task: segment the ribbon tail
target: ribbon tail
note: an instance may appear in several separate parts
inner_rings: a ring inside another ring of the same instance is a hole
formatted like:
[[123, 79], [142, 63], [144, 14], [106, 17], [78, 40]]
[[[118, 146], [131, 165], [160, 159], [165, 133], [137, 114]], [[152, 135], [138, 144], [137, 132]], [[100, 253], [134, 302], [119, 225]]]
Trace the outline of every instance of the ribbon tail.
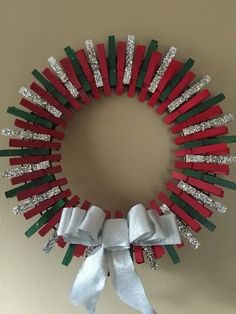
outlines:
[[109, 258], [109, 270], [111, 275], [112, 283], [120, 299], [127, 304], [145, 314], [156, 314], [149, 302], [146, 296], [142, 283], [135, 270], [134, 265], [128, 250], [120, 250], [116, 251], [110, 251]]
[[70, 294], [70, 298], [72, 302], [76, 305], [84, 305], [87, 310], [87, 314], [94, 314], [97, 301], [100, 294], [105, 284], [106, 279], [108, 274], [108, 268], [105, 254], [103, 248], [100, 247], [96, 252], [87, 257], [82, 265], [74, 283]]

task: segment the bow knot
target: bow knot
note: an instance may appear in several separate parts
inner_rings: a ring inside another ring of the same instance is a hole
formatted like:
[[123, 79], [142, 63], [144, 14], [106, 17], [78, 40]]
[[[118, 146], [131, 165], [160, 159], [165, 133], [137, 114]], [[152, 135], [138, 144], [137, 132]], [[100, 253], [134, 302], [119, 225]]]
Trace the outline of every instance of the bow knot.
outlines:
[[58, 236], [62, 236], [66, 242], [96, 247], [96, 249], [87, 258], [82, 265], [74, 284], [71, 293], [71, 299], [74, 304], [82, 304], [86, 307], [89, 314], [93, 314], [98, 297], [104, 286], [109, 271], [113, 285], [117, 293], [121, 300], [145, 314], [152, 314], [156, 313], [152, 308], [147, 299], [141, 282], [134, 268], [134, 265], [129, 252], [130, 245], [139, 245], [143, 246], [177, 244], [181, 242], [174, 214], [163, 215], [159, 217], [155, 211], [146, 209], [143, 205], [139, 204], [132, 207], [128, 214], [127, 220], [122, 218], [105, 220], [105, 214], [103, 210], [95, 206], [91, 206], [88, 211], [83, 210], [77, 207], [71, 208], [64, 208], [62, 214], [57, 232]]

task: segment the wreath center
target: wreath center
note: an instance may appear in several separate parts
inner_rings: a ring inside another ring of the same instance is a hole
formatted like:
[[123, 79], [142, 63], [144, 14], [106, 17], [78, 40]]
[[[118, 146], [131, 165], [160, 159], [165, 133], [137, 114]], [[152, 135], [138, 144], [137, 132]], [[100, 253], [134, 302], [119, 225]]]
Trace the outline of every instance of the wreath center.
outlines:
[[160, 116], [139, 102], [136, 97], [130, 98], [125, 95], [118, 96], [112, 95], [93, 102], [89, 105], [83, 108], [79, 113], [75, 115], [68, 125], [62, 145], [62, 156], [63, 172], [67, 178], [71, 189], [75, 193], [79, 192], [82, 199], [87, 199], [102, 208], [108, 208], [112, 211], [121, 209], [126, 213], [137, 201], [148, 206], [149, 201], [162, 189], [163, 179], [167, 180], [173, 167], [173, 139], [169, 132], [168, 128], [164, 125]]

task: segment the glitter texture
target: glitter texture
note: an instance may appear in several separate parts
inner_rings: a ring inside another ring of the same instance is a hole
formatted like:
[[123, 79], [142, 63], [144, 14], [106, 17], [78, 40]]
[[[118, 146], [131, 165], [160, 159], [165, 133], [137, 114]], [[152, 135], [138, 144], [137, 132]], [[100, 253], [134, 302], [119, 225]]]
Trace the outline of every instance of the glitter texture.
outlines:
[[10, 178], [20, 176], [26, 173], [28, 173], [39, 170], [48, 168], [49, 166], [50, 168], [50, 162], [48, 161], [44, 161], [36, 164], [26, 164], [22, 166], [8, 169], [4, 171], [0, 176]]
[[12, 210], [14, 214], [18, 214], [23, 212], [28, 209], [33, 208], [40, 203], [48, 199], [49, 199], [55, 195], [56, 195], [62, 192], [61, 191], [59, 187], [55, 187], [46, 192], [38, 195], [36, 195], [31, 198], [30, 198], [14, 207]]
[[53, 106], [43, 99], [41, 97], [31, 90], [25, 87], [21, 87], [21, 88], [19, 91], [20, 94], [27, 99], [32, 102], [38, 105], [46, 110], [54, 116], [58, 118], [62, 116], [62, 112], [61, 112]]
[[71, 95], [75, 98], [77, 98], [79, 95], [79, 93], [75, 86], [73, 85], [62, 68], [58, 63], [54, 57], [52, 55], [49, 59], [48, 57], [48, 62], [50, 66], [53, 70], [57, 76], [64, 85]]
[[53, 248], [54, 248], [58, 237], [57, 236], [57, 231], [55, 230], [52, 234], [48, 240], [45, 244], [43, 248], [43, 251], [48, 254], [49, 253], [50, 253]]
[[150, 246], [147, 246], [143, 248], [143, 250], [145, 253], [149, 264], [152, 270], [156, 270], [159, 269], [159, 265], [156, 258], [155, 258], [153, 250]]
[[163, 60], [154, 77], [148, 88], [148, 91], [152, 93], [154, 93], [158, 87], [159, 84], [167, 69], [174, 57], [175, 57], [177, 50], [175, 47], [170, 47], [169, 51], [168, 51]]
[[123, 84], [127, 84], [128, 85], [130, 83], [132, 71], [134, 54], [135, 48], [135, 36], [133, 35], [128, 35], [126, 49], [125, 69], [124, 71]]
[[84, 250], [83, 261], [87, 260], [85, 259], [90, 256], [96, 247], [97, 246], [88, 246], [87, 248], [86, 246], [85, 252]]
[[86, 50], [88, 55], [89, 63], [93, 72], [94, 80], [95, 78], [95, 83], [98, 88], [101, 87], [103, 87], [103, 83], [102, 76], [100, 70], [99, 65], [96, 54], [93, 42], [93, 41], [89, 39], [85, 41]]
[[1, 133], [4, 136], [13, 137], [21, 139], [38, 140], [45, 141], [49, 142], [51, 138], [50, 135], [37, 133], [29, 131], [30, 130], [23, 130], [6, 128], [2, 130]]
[[191, 96], [192, 96], [203, 88], [206, 84], [210, 82], [211, 78], [207, 75], [206, 75], [195, 84], [188, 89], [180, 96], [173, 101], [168, 105], [168, 111], [171, 112], [175, 110], [185, 102], [191, 98]]
[[234, 120], [234, 115], [232, 114], [227, 114], [218, 117], [214, 119], [212, 119], [202, 122], [199, 124], [193, 125], [183, 129], [182, 131], [184, 135], [185, 136], [199, 132], [207, 129], [216, 127], [221, 126]]
[[195, 162], [206, 163], [221, 164], [225, 164], [236, 163], [236, 156], [226, 155], [186, 155], [185, 157], [185, 161], [188, 162]]
[[[195, 238], [191, 232], [187, 227], [180, 219], [176, 218], [177, 226], [179, 231], [181, 235], [194, 249], [198, 249], [200, 245], [200, 242]], [[164, 203], [160, 206], [161, 211], [165, 214], [167, 214], [171, 213], [171, 211], [169, 207]]]
[[202, 192], [188, 184], [182, 181], [179, 181], [177, 186], [182, 190], [192, 196], [198, 201], [203, 204], [213, 208], [217, 210], [217, 211], [221, 213], [225, 213], [227, 211], [227, 207], [219, 202], [213, 199], [206, 194]]

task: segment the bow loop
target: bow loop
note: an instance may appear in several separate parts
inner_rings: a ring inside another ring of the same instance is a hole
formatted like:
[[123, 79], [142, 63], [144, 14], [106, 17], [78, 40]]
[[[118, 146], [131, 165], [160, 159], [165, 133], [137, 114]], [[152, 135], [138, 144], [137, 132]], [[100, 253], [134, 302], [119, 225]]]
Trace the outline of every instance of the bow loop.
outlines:
[[135, 245], [149, 246], [156, 244], [156, 245], [173, 244], [173, 243], [177, 244], [181, 243], [179, 232], [177, 227], [175, 215], [171, 214], [160, 216], [153, 210], [147, 210], [143, 205], [139, 204], [132, 207], [128, 214], [129, 228], [129, 238], [131, 243]]
[[64, 208], [62, 214], [61, 218], [57, 232], [58, 236], [63, 236], [64, 240], [67, 242], [75, 244], [82, 244], [88, 246], [96, 246], [101, 244], [101, 238], [102, 228], [105, 218], [105, 214], [103, 210], [95, 206], [91, 206], [87, 212], [83, 210], [78, 207], [70, 208]]

